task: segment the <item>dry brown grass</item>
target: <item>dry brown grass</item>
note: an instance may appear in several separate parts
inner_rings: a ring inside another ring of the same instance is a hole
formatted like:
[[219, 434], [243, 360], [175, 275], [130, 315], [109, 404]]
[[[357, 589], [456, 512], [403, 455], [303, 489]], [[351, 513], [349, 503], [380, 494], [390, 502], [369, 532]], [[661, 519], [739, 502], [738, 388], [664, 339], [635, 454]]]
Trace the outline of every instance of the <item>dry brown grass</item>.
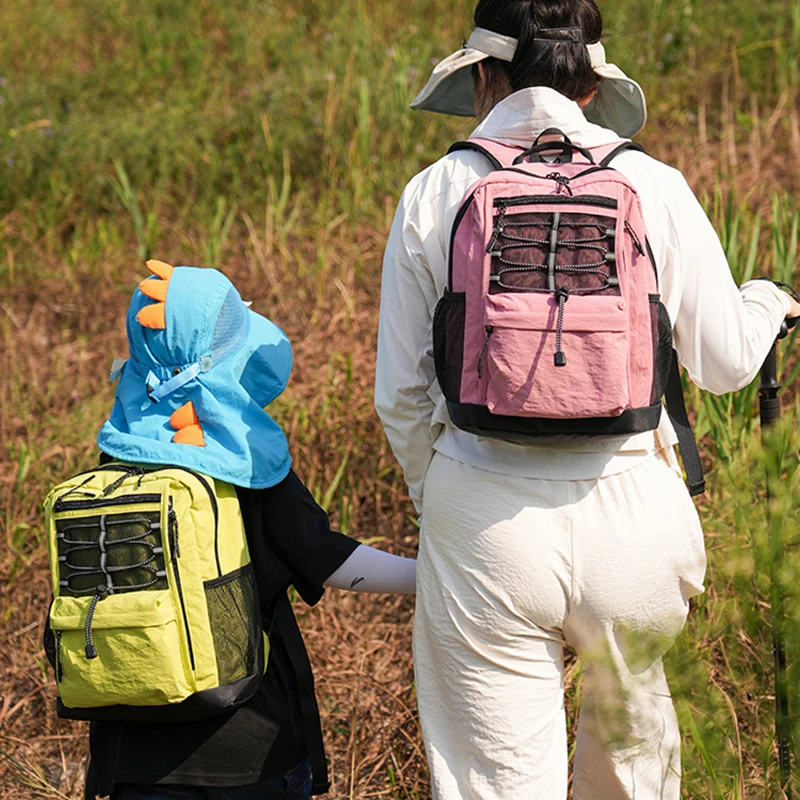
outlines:
[[[54, 718], [54, 682], [45, 667], [41, 639], [49, 592], [39, 507], [48, 486], [95, 458], [93, 436], [111, 403], [112, 387], [103, 380], [111, 356], [125, 353], [123, 317], [131, 287], [143, 272], [122, 253], [113, 254], [103, 281], [76, 277], [69, 267], [31, 241], [28, 260], [39, 269], [0, 288], [0, 440], [9, 446], [0, 455], [0, 517], [4, 529], [0, 564], [0, 716], [0, 799], [81, 797], [87, 727]], [[312, 237], [286, 245], [265, 241], [252, 229], [232, 242], [225, 269], [243, 293], [284, 328], [294, 344], [296, 365], [290, 387], [276, 406], [293, 448], [296, 472], [322, 496], [346, 454], [349, 464], [330, 508], [335, 523], [346, 522], [348, 532], [406, 556], [416, 552], [416, 532], [404, 486], [371, 405], [381, 247], [386, 230], [358, 235], [342, 230], [324, 241], [332, 266], [327, 274], [297, 279], [296, 268], [316, 252], [321, 242]], [[427, 798], [429, 787], [415, 704], [410, 645], [411, 599], [329, 593], [316, 610], [297, 609], [315, 670], [333, 782], [331, 799]], [[763, 191], [765, 186], [798, 187], [800, 178], [797, 142], [769, 139], [778, 119], [797, 119], [797, 100], [793, 97], [764, 117], [760, 138], [715, 149], [727, 140], [730, 123], [708, 120], [703, 110], [687, 146], [684, 131], [663, 125], [651, 128], [645, 142], [653, 152], [683, 168], [694, 187], [712, 188], [725, 176], [724, 188]], [[158, 254], [177, 262], [194, 259], [175, 241]], [[358, 281], [346, 255], [358, 251], [363, 278]], [[20, 221], [17, 215], [4, 221], [7, 231]]]

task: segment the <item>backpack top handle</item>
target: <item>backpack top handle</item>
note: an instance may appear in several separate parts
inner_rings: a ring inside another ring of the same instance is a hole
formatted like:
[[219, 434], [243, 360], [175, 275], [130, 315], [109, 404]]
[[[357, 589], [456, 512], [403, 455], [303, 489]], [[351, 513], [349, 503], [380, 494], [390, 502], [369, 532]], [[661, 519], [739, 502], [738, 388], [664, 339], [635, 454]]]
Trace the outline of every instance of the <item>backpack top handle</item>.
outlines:
[[[591, 164], [596, 164], [590, 151], [572, 143], [568, 136], [556, 128], [548, 128], [538, 135], [531, 146], [516, 158], [512, 164], [517, 165], [527, 159], [534, 163], [551, 163], [556, 164], [571, 163], [574, 153], [580, 153]], [[545, 159], [544, 154], [555, 152], [559, 153], [554, 160]], [[541, 141], [544, 136], [560, 136], [560, 140]]]

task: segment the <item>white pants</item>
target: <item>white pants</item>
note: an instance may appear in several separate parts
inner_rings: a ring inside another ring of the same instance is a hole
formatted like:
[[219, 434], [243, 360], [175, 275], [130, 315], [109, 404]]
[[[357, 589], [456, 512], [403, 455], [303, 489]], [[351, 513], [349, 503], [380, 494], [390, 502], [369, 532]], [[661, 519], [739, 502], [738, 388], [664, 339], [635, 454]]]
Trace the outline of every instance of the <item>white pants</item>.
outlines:
[[680, 784], [679, 732], [660, 658], [683, 627], [690, 597], [701, 592], [705, 566], [702, 532], [692, 500], [668, 455], [660, 454], [625, 472], [593, 481], [560, 482], [501, 475], [468, 466], [436, 453], [425, 482], [414, 631], [414, 657], [421, 721], [436, 800], [563, 800], [567, 794], [567, 744], [564, 703], [563, 646], [567, 644], [579, 652], [585, 672], [573, 774], [573, 800], [678, 800]]

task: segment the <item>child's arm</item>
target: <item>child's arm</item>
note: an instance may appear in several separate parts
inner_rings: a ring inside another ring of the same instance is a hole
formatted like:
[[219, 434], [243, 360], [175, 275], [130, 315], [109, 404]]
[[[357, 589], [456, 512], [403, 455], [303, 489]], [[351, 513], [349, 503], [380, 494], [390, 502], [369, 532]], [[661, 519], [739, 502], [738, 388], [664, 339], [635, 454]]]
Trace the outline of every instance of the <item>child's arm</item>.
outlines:
[[395, 555], [364, 545], [359, 545], [341, 566], [324, 581], [325, 586], [341, 589], [363, 592], [414, 594], [416, 581], [416, 560]]

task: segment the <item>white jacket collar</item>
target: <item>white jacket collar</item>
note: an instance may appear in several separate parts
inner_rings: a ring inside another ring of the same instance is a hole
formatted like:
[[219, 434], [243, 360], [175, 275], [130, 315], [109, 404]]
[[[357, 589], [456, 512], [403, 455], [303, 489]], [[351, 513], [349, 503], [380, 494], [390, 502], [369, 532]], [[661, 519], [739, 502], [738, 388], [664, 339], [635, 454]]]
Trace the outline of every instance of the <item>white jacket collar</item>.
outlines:
[[539, 133], [549, 128], [558, 128], [576, 144], [586, 147], [600, 146], [621, 140], [619, 136], [611, 130], [589, 122], [584, 115], [579, 105], [553, 89], [546, 87], [531, 87], [514, 92], [496, 105], [481, 124], [472, 132], [470, 138], [485, 138], [520, 145], [529, 146]]

